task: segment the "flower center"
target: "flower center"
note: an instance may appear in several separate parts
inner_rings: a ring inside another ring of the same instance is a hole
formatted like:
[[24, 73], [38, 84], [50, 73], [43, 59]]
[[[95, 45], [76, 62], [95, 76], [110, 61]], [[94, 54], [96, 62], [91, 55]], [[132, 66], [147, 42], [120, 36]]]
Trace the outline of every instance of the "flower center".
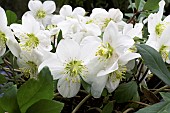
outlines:
[[31, 78], [36, 77], [38, 70], [38, 66], [32, 61], [27, 61], [26, 63], [26, 67], [21, 68], [21, 69], [24, 73], [26, 76], [30, 76]]
[[6, 42], [7, 40], [6, 35], [2, 32], [0, 30], [0, 43], [1, 47], [5, 47]]
[[26, 38], [26, 41], [24, 45], [20, 45], [26, 47], [26, 49], [30, 50], [31, 48], [31, 50], [35, 48], [39, 45], [39, 39], [33, 34], [27, 34], [28, 38], [27, 40]]
[[164, 24], [159, 23], [159, 24], [156, 25], [155, 30], [156, 34], [159, 36], [161, 36], [162, 33], [166, 27]]
[[37, 17], [37, 18], [41, 19], [45, 17], [46, 16], [46, 12], [42, 10], [39, 10], [36, 15]]
[[106, 28], [109, 23], [112, 19], [110, 18], [106, 18], [104, 22], [104, 24], [103, 28]]
[[159, 51], [159, 52], [164, 60], [168, 59], [168, 56], [169, 52], [167, 51], [167, 47], [168, 46], [162, 45]]
[[75, 76], [80, 75], [85, 68], [85, 67], [82, 63], [82, 61], [73, 60], [71, 61], [70, 62], [66, 64], [65, 70], [66, 74], [68, 74], [72, 77], [77, 77]]
[[113, 49], [110, 45], [108, 42], [105, 46], [102, 42], [101, 46], [99, 46], [98, 50], [95, 55], [98, 56], [104, 57], [106, 59], [110, 58], [112, 56], [113, 52], [114, 49]]

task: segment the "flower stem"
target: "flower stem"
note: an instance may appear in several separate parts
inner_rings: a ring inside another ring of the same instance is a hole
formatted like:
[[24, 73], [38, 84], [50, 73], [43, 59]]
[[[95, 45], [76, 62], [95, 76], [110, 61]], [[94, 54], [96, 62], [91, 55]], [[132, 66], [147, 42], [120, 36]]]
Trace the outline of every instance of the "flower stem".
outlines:
[[79, 108], [84, 104], [82, 103], [85, 103], [87, 99], [91, 97], [90, 93], [89, 95], [88, 95], [76, 106], [72, 112], [72, 113], [76, 113]]

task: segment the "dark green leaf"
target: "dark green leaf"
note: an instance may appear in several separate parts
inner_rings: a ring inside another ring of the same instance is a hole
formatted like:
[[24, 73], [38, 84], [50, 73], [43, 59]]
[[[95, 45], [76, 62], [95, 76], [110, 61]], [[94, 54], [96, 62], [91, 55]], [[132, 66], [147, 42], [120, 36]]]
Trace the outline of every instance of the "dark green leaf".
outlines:
[[62, 35], [62, 31], [60, 29], [57, 40], [57, 45], [59, 43], [61, 39], [63, 39]]
[[85, 91], [90, 92], [91, 86], [91, 85], [87, 83], [81, 78], [81, 83], [83, 87], [85, 90]]
[[12, 25], [11, 24], [16, 22], [17, 20], [17, 16], [13, 11], [9, 10], [6, 11], [6, 12], [8, 23], [8, 25]]
[[0, 105], [3, 109], [4, 110], [10, 113], [20, 113], [19, 108], [17, 101], [17, 90], [16, 86], [13, 86], [9, 88], [2, 94], [1, 93], [0, 100]]
[[141, 44], [136, 46], [138, 50], [138, 51], [141, 55], [144, 61], [144, 62], [146, 65], [151, 71], [151, 72], [157, 76], [163, 81], [167, 84], [170, 85], [170, 73], [165, 64], [161, 56], [156, 50], [149, 46], [147, 45]]
[[102, 113], [112, 113], [114, 105], [113, 101], [110, 101], [109, 103], [105, 105], [102, 111]]
[[116, 102], [121, 103], [123, 103], [133, 99], [135, 99], [135, 97], [136, 97], [138, 92], [137, 91], [137, 85], [135, 81], [130, 81], [132, 82], [124, 83], [120, 85], [119, 86], [115, 91], [114, 98], [115, 96]]
[[164, 100], [166, 101], [170, 101], [170, 93], [168, 92], [162, 92], [160, 93]]
[[145, 2], [144, 0], [135, 0], [135, 4], [138, 11], [141, 11], [143, 9]]
[[6, 83], [7, 81], [5, 77], [5, 75], [0, 74], [0, 84]]
[[63, 108], [64, 104], [63, 103], [51, 100], [50, 100], [43, 99], [39, 101], [34, 104], [30, 107], [28, 109], [26, 113], [60, 113]]
[[25, 113], [28, 108], [33, 104], [38, 101], [42, 99], [52, 99], [53, 97], [53, 82], [51, 74], [48, 68], [46, 67], [41, 70], [41, 71], [38, 75], [38, 80], [34, 79], [33, 78], [29, 80], [24, 84], [22, 85], [18, 91], [17, 98], [21, 112], [24, 113]]
[[143, 9], [146, 10], [155, 10], [159, 7], [158, 3], [159, 5], [160, 0], [147, 0], [146, 4], [145, 4]]
[[155, 104], [151, 106], [141, 109], [135, 113], [170, 113], [170, 102], [161, 102], [156, 104]]
[[0, 64], [3, 64], [4, 62], [0, 56]]

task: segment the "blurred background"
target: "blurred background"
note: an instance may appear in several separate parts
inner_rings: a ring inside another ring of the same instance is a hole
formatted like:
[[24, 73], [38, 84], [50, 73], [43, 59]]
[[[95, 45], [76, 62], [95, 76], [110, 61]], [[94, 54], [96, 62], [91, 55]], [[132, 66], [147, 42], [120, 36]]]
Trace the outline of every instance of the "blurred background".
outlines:
[[[68, 4], [72, 6], [74, 8], [80, 6], [78, 7], [83, 7], [87, 12], [91, 13], [92, 9], [97, 7], [104, 8], [107, 10], [111, 8], [119, 8], [124, 14], [129, 12], [132, 13], [132, 9], [128, 7], [130, 7], [130, 2], [135, 2], [135, 0], [53, 0], [56, 4], [57, 10], [56, 8], [56, 13], [58, 13], [60, 9], [64, 4]], [[20, 19], [24, 12], [28, 11], [28, 1], [30, 0], [0, 0], [0, 6], [4, 8], [6, 10], [10, 10], [14, 11], [17, 15], [19, 19]], [[165, 10], [167, 15], [170, 14], [170, 5], [169, 7], [170, 0], [164, 0], [166, 1], [166, 5]], [[42, 2], [46, 0], [41, 0]]]

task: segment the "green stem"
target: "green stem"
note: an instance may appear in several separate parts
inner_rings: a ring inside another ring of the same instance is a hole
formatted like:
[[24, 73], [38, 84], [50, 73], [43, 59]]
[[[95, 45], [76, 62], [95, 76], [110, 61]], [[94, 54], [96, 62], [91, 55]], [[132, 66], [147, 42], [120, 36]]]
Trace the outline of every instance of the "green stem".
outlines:
[[76, 106], [72, 112], [72, 113], [76, 113], [79, 108], [84, 104], [82, 103], [85, 103], [87, 99], [91, 97], [90, 93], [89, 95], [88, 95]]

